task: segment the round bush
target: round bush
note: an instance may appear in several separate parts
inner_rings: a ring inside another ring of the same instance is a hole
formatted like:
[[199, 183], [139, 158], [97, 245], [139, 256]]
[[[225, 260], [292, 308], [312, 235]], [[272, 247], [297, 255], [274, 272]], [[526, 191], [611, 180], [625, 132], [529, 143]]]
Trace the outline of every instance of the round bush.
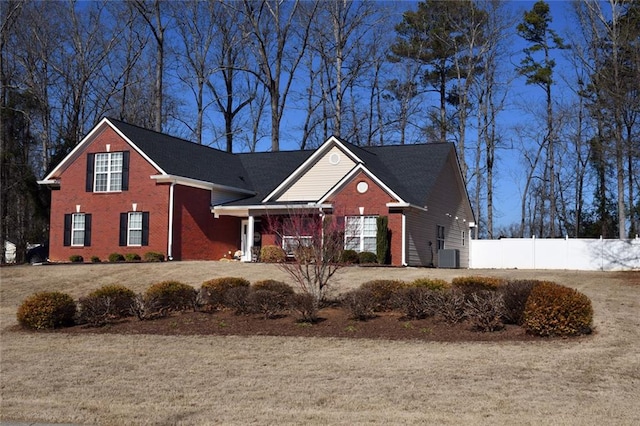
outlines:
[[374, 317], [375, 317], [375, 312], [379, 304], [377, 298], [372, 290], [368, 288], [361, 288], [352, 290], [344, 294], [342, 298], [342, 304], [350, 313], [352, 318], [361, 321], [365, 321]]
[[74, 325], [74, 318], [76, 311], [76, 305], [72, 297], [67, 294], [59, 292], [41, 292], [33, 295], [28, 298], [22, 303], [17, 312], [17, 321], [24, 327], [37, 330], [42, 329], [50, 329]]
[[101, 259], [97, 256], [91, 256], [90, 260], [91, 260], [92, 263], [100, 263], [101, 261]]
[[133, 262], [140, 261], [141, 259], [141, 257], [136, 253], [127, 253], [125, 256], [126, 263], [127, 262]]
[[129, 316], [132, 304], [136, 296], [135, 292], [124, 286], [116, 284], [112, 285], [107, 285], [95, 290], [88, 295], [91, 297], [95, 297], [108, 298], [112, 299], [112, 308], [109, 313], [112, 315], [119, 317], [124, 317]]
[[373, 280], [364, 283], [359, 287], [362, 289], [371, 291], [376, 304], [376, 311], [384, 311], [393, 309], [395, 300], [399, 291], [406, 287], [406, 282], [399, 280]]
[[372, 264], [377, 263], [377, 256], [375, 253], [369, 252], [360, 252], [358, 255], [359, 263], [362, 264]]
[[147, 262], [163, 262], [164, 260], [164, 254], [157, 252], [149, 251], [144, 254], [144, 261]]
[[71, 255], [69, 258], [69, 260], [73, 263], [83, 263], [84, 261], [83, 257], [81, 255], [77, 255]]
[[248, 280], [240, 277], [221, 277], [204, 282], [201, 286], [201, 295], [207, 304], [215, 308], [222, 306], [226, 306], [226, 294], [230, 289], [238, 287], [249, 287], [250, 284]]
[[474, 293], [477, 293], [483, 291], [496, 291], [504, 284], [504, 280], [494, 277], [470, 276], [463, 277], [457, 277], [452, 280], [452, 287], [461, 291], [467, 299]]
[[446, 281], [441, 279], [431, 278], [418, 278], [409, 284], [410, 287], [416, 287], [429, 289], [431, 290], [442, 291], [446, 290], [452, 286]]
[[282, 248], [278, 246], [272, 245], [266, 245], [261, 248], [260, 255], [260, 261], [266, 263], [283, 263], [286, 259], [286, 254]]
[[508, 324], [513, 324], [522, 325], [524, 309], [528, 298], [534, 285], [540, 282], [535, 280], [514, 280], [506, 283], [498, 290], [503, 296], [505, 308], [504, 313], [504, 321]]
[[347, 249], [342, 251], [340, 256], [340, 260], [342, 263], [351, 264], [357, 264], [359, 260], [359, 258], [358, 253], [354, 250]]
[[255, 282], [252, 286], [252, 290], [266, 290], [275, 292], [280, 294], [287, 295], [291, 295], [295, 293], [293, 287], [286, 283], [280, 281], [268, 279]]
[[113, 262], [111, 263], [118, 262], [124, 262], [125, 260], [124, 256], [122, 254], [118, 253], [110, 253], [108, 257], [109, 262]]
[[569, 336], [592, 333], [593, 310], [590, 299], [585, 295], [573, 289], [550, 282], [541, 282], [534, 285], [527, 300], [523, 316], [523, 326], [528, 333], [541, 336]]
[[197, 292], [192, 286], [176, 281], [165, 281], [151, 285], [145, 293], [145, 299], [149, 304], [153, 304], [160, 310], [172, 310], [179, 311], [194, 307], [196, 299]]

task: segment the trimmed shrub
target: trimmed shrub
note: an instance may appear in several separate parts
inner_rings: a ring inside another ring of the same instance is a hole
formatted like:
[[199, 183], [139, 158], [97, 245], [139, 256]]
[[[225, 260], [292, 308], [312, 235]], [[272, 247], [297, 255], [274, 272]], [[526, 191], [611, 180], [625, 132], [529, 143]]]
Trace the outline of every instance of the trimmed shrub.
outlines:
[[249, 292], [247, 300], [253, 312], [261, 313], [265, 319], [275, 318], [281, 315], [289, 307], [289, 295], [277, 291], [262, 289], [258, 289]]
[[266, 263], [283, 263], [286, 259], [286, 253], [281, 247], [273, 245], [266, 245], [261, 248], [260, 255], [260, 261]]
[[164, 260], [164, 254], [162, 253], [150, 251], [144, 254], [143, 258], [145, 262], [163, 262]]
[[127, 253], [126, 255], [125, 253], [125, 258], [126, 262], [136, 262], [141, 260], [141, 257], [136, 253]]
[[295, 293], [291, 298], [291, 308], [295, 310], [299, 315], [301, 321], [310, 323], [314, 323], [319, 320], [318, 313], [319, 313], [318, 306], [315, 299], [312, 294], [304, 293]]
[[380, 311], [390, 310], [393, 309], [396, 295], [400, 290], [406, 287], [406, 282], [399, 280], [374, 280], [363, 283], [359, 288], [371, 291], [376, 305], [375, 310]]
[[124, 262], [125, 260], [124, 256], [122, 254], [118, 253], [110, 253], [108, 257], [109, 262], [113, 263], [118, 262]]
[[125, 317], [131, 314], [130, 309], [136, 294], [126, 286], [115, 284], [113, 285], [106, 285], [94, 291], [89, 294], [90, 297], [100, 297], [111, 298], [113, 301], [113, 305], [110, 314], [119, 317]]
[[249, 287], [250, 284], [248, 280], [238, 277], [222, 277], [203, 282], [200, 291], [202, 298], [206, 304], [213, 308], [217, 308], [225, 306], [225, 296], [227, 291], [232, 288], [239, 287]]
[[262, 290], [266, 290], [275, 292], [279, 294], [286, 295], [291, 295], [295, 293], [293, 287], [288, 284], [281, 281], [273, 280], [269, 279], [255, 282], [251, 287], [254, 291]]
[[534, 285], [525, 306], [523, 317], [523, 326], [528, 333], [541, 336], [569, 336], [592, 333], [593, 309], [589, 298], [576, 290], [550, 282], [539, 282]]
[[91, 256], [91, 263], [100, 263], [101, 261], [101, 259], [97, 256]]
[[486, 332], [490, 332], [500, 330], [504, 328], [504, 324], [502, 320], [505, 310], [503, 295], [499, 292], [484, 290], [470, 295], [470, 299], [466, 301], [465, 311], [465, 315], [471, 322], [474, 330]]
[[522, 325], [524, 309], [528, 298], [534, 285], [540, 281], [532, 280], [518, 280], [516, 281], [510, 281], [501, 286], [499, 290], [503, 297], [505, 308], [503, 320], [508, 324], [513, 324]]
[[357, 264], [359, 260], [359, 258], [358, 254], [355, 250], [347, 249], [348, 250], [343, 250], [340, 255], [340, 261], [341, 263], [350, 264]]
[[471, 276], [467, 276], [463, 277], [457, 277], [452, 280], [452, 287], [456, 288], [463, 292], [468, 299], [471, 294], [483, 291], [496, 291], [504, 284], [504, 280], [493, 277]]
[[19, 307], [17, 313], [17, 321], [24, 327], [37, 330], [44, 329], [50, 329], [74, 325], [74, 319], [76, 312], [76, 305], [72, 297], [67, 294], [59, 292], [42, 292], [34, 294], [26, 299]]
[[423, 319], [427, 317], [435, 315], [438, 311], [442, 300], [442, 296], [441, 292], [422, 286], [411, 286], [400, 290], [396, 297], [396, 306], [407, 318], [416, 319]]
[[69, 259], [72, 263], [83, 263], [84, 261], [83, 257], [80, 255], [75, 254], [70, 256]]
[[251, 307], [248, 301], [248, 297], [250, 292], [250, 286], [236, 286], [228, 289], [224, 294], [224, 300], [223, 305], [229, 308], [234, 310], [235, 314], [238, 315], [247, 314], [251, 312]]
[[429, 289], [439, 291], [443, 291], [451, 288], [451, 285], [447, 282], [445, 280], [433, 278], [418, 278], [410, 283], [409, 286], [413, 287], [417, 287]]
[[86, 324], [93, 327], [103, 326], [118, 318], [111, 313], [114, 311], [114, 299], [110, 297], [96, 296], [88, 296], [80, 298], [78, 304], [78, 310], [76, 318], [76, 323], [81, 324]]
[[375, 317], [375, 310], [377, 306], [376, 297], [371, 289], [362, 288], [354, 290], [348, 292], [343, 295], [342, 302], [343, 307], [347, 309], [350, 313], [352, 318], [361, 321], [365, 321], [371, 318]]
[[165, 281], [151, 285], [145, 293], [145, 302], [150, 303], [154, 301], [163, 316], [169, 311], [180, 311], [195, 307], [197, 291], [192, 286], [176, 281]]
[[466, 318], [465, 311], [465, 294], [457, 288], [452, 288], [442, 293], [442, 297], [440, 306], [438, 312], [446, 321], [453, 324], [461, 322]]
[[375, 253], [369, 252], [360, 252], [358, 255], [359, 263], [362, 264], [373, 264], [377, 263], [377, 256]]

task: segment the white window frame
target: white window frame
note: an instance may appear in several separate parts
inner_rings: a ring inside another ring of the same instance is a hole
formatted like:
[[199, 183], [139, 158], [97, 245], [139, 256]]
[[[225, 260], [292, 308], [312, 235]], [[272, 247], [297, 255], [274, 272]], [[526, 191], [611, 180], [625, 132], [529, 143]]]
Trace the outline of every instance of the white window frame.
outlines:
[[[358, 252], [362, 252], [366, 251], [376, 253], [377, 235], [377, 216], [345, 216], [345, 237], [344, 248], [354, 250]], [[367, 244], [367, 241], [371, 241], [373, 238], [373, 244]], [[370, 226], [372, 221], [374, 226]]]
[[313, 236], [288, 236], [286, 235], [282, 237], [282, 248], [288, 256], [294, 256], [296, 249], [300, 247], [311, 247], [313, 243]]
[[[107, 153], [96, 153], [94, 161], [94, 192], [118, 192], [122, 191], [122, 181], [124, 157], [123, 152], [109, 152]], [[106, 184], [102, 190], [102, 185], [99, 190], [98, 179], [98, 175], [106, 177]], [[100, 165], [102, 162], [103, 166]]]
[[437, 225], [436, 244], [436, 251], [438, 251], [442, 249], [445, 249], [445, 238], [446, 232], [445, 226], [441, 225]]
[[[143, 212], [128, 212], [127, 223], [127, 246], [141, 247], [143, 238]], [[132, 243], [132, 232], [139, 232], [139, 243]], [[135, 217], [139, 217], [139, 220], [135, 221], [135, 222], [131, 220]]]
[[[72, 213], [71, 230], [71, 246], [80, 247], [84, 246], [86, 226], [86, 218], [84, 213]], [[80, 241], [79, 243], [75, 241]]]

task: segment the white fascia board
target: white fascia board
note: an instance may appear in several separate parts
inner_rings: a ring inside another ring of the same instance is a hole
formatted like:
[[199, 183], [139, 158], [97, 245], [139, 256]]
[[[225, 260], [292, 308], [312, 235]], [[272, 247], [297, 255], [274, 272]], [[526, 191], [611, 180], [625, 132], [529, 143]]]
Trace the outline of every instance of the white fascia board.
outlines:
[[426, 206], [419, 206], [412, 204], [404, 202], [397, 202], [399, 203], [390, 202], [385, 205], [389, 208], [409, 208], [416, 209], [421, 211], [428, 212], [428, 207]]
[[41, 180], [37, 181], [37, 184], [41, 185], [45, 185], [54, 186], [60, 185], [60, 180], [58, 179], [51, 179], [47, 180]]
[[408, 204], [399, 196], [386, 185], [383, 181], [378, 178], [372, 173], [361, 163], [356, 166], [348, 173], [327, 192], [323, 197], [318, 200], [318, 203], [323, 203], [329, 197], [335, 193], [338, 188], [339, 188], [352, 178], [360, 171], [364, 173], [386, 192], [390, 195], [397, 200], [398, 203], [403, 203]]
[[339, 147], [350, 159], [359, 164], [364, 162], [352, 152], [340, 141], [336, 137], [331, 136], [301, 165], [286, 179], [262, 200], [264, 202], [272, 201], [270, 200], [283, 189], [296, 180], [307, 171], [308, 167], [313, 164], [323, 155], [331, 149], [334, 145]]
[[288, 210], [292, 211], [301, 210], [318, 210], [331, 209], [333, 208], [332, 204], [308, 203], [310, 204], [293, 204], [257, 205], [235, 206], [216, 205], [211, 207], [211, 212], [217, 217], [222, 214], [238, 216], [248, 216], [250, 211], [262, 211], [267, 212], [270, 210]]
[[151, 175], [150, 178], [160, 183], [175, 183], [181, 185], [203, 189], [213, 190], [217, 189], [219, 190], [239, 193], [245, 195], [255, 195], [254, 191], [247, 190], [213, 183], [174, 175], [162, 174], [160, 175]]

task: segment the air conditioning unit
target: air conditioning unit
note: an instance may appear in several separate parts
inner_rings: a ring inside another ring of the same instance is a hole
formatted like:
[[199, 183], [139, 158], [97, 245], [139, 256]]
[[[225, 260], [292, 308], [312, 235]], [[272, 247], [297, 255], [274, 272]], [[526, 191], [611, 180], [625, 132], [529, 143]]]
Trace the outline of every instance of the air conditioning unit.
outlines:
[[455, 249], [442, 249], [438, 251], [438, 267], [441, 268], [455, 268], [455, 269], [459, 268], [459, 250]]

